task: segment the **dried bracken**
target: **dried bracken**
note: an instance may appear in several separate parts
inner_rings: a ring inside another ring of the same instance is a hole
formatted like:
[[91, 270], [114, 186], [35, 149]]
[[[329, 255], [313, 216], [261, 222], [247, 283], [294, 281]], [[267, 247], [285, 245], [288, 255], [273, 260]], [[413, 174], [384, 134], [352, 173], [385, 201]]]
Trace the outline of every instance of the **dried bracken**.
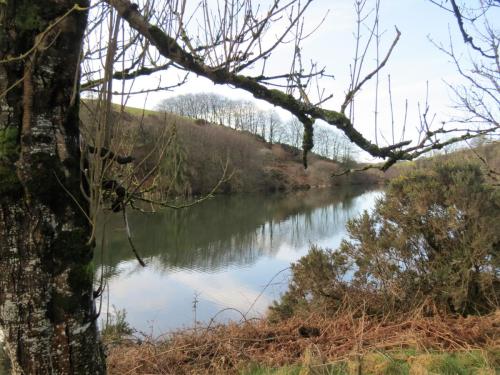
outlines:
[[[271, 323], [266, 320], [258, 320], [180, 331], [156, 340], [146, 340], [140, 343], [129, 342], [110, 348], [108, 358], [108, 370], [110, 374], [201, 374], [205, 373], [228, 374], [237, 373], [252, 363], [273, 367], [302, 363], [307, 351], [313, 351], [323, 364], [361, 356], [374, 351], [387, 351], [411, 348], [418, 350], [432, 350], [452, 352], [466, 350], [490, 348], [500, 348], [500, 310], [488, 316], [460, 317], [443, 316], [425, 317], [418, 312], [413, 315], [390, 321], [363, 317], [355, 318], [353, 314], [345, 312], [333, 318], [328, 318], [312, 315], [305, 319], [294, 318], [275, 324]], [[306, 338], [299, 334], [299, 330], [305, 326], [319, 328], [320, 335]]]

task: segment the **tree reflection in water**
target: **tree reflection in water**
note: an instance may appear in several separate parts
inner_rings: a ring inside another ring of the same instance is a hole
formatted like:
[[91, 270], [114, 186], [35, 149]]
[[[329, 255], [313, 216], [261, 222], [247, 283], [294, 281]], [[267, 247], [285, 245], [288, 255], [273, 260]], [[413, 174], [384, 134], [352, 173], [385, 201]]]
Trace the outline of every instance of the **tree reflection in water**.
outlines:
[[[214, 312], [223, 307], [246, 308], [274, 274], [306, 253], [310, 243], [317, 243], [321, 246], [336, 247], [345, 232], [345, 222], [365, 209], [370, 209], [379, 193], [351, 187], [349, 189], [315, 190], [285, 194], [220, 196], [193, 207], [181, 210], [163, 210], [155, 214], [129, 213], [129, 220], [135, 244], [141, 255], [148, 265], [144, 270], [139, 266], [128, 244], [120, 215], [112, 216], [105, 226], [106, 230], [104, 251], [102, 255], [103, 263], [98, 272], [103, 270], [111, 285], [111, 302], [127, 309], [133, 325], [143, 326], [147, 309], [167, 311], [170, 316], [167, 324], [158, 324], [162, 328], [172, 328], [189, 323], [191, 300], [194, 292], [201, 287], [199, 319], [207, 321]], [[254, 307], [259, 312], [263, 311], [273, 297], [263, 295], [261, 303]], [[163, 307], [158, 293], [168, 293], [168, 307]], [[203, 298], [213, 305], [203, 311]], [[100, 249], [96, 253], [96, 262], [100, 263]], [[139, 283], [142, 293], [135, 293], [130, 289], [139, 288]], [[182, 319], [172, 318], [172, 314], [181, 314]], [[179, 304], [185, 304], [184, 308], [179, 309]], [[137, 308], [136, 303], [140, 303], [142, 308]]]

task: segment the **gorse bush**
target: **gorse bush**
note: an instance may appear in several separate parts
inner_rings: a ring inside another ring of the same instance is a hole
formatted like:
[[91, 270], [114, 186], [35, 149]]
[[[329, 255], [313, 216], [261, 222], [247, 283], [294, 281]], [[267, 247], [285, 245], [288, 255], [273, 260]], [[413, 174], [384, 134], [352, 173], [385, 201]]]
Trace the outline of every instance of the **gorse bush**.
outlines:
[[384, 197], [378, 201], [372, 214], [365, 211], [361, 216], [347, 223], [349, 239], [343, 241], [338, 250], [323, 250], [313, 247], [308, 254], [292, 266], [293, 277], [288, 290], [279, 302], [271, 308], [273, 317], [285, 317], [302, 310], [324, 308], [330, 311], [347, 303], [356, 307], [362, 306], [372, 314], [407, 311], [419, 306], [433, 307], [442, 311], [464, 314], [487, 313], [497, 308], [500, 297], [500, 191], [486, 183], [480, 168], [473, 164], [440, 164], [427, 171], [419, 170], [397, 178], [390, 185]]

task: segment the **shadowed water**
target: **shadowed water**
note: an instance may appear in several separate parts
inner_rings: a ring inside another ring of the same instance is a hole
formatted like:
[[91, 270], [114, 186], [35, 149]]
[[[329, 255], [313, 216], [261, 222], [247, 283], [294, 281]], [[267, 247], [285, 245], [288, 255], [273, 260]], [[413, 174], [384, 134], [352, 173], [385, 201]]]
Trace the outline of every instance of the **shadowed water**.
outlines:
[[134, 243], [147, 265], [144, 269], [136, 261], [127, 240], [121, 215], [111, 216], [104, 225], [104, 252], [96, 251], [96, 263], [102, 264], [97, 273], [103, 272], [109, 283], [110, 293], [103, 296], [103, 311], [110, 306], [127, 310], [127, 319], [133, 327], [146, 333], [156, 335], [166, 331], [193, 325], [195, 321], [207, 324], [214, 317], [217, 322], [264, 315], [268, 306], [286, 289], [289, 271], [277, 273], [305, 254], [312, 243], [335, 249], [345, 235], [345, 224], [347, 220], [372, 207], [380, 192], [351, 188], [331, 190], [314, 190], [288, 194], [220, 196], [188, 209], [180, 210], [163, 210], [153, 214], [131, 212], [128, 216]]

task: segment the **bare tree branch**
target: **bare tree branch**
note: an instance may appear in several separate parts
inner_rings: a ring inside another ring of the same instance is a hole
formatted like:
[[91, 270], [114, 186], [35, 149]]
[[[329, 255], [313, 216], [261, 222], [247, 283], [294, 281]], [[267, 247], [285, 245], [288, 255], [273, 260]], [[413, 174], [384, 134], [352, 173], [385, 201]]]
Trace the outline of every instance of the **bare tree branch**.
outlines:
[[473, 38], [465, 29], [463, 20], [463, 16], [462, 12], [457, 5], [455, 0], [450, 0], [451, 5], [453, 13], [456, 19], [461, 33], [465, 43], [469, 44], [473, 49], [477, 51], [482, 55], [487, 58], [495, 58], [495, 55], [487, 54], [483, 49], [479, 47], [474, 43]]
[[[362, 135], [359, 131], [355, 129], [349, 118], [342, 113], [313, 106], [275, 89], [270, 89], [258, 82], [255, 78], [231, 72], [226, 69], [214, 68], [204, 64], [182, 48], [175, 39], [169, 36], [156, 26], [149, 23], [132, 5], [129, 0], [108, 0], [107, 2], [115, 8], [130, 25], [154, 45], [162, 55], [187, 70], [209, 79], [217, 84], [228, 84], [252, 93], [256, 98], [261, 99], [287, 110], [308, 125], [308, 122], [320, 119], [344, 132], [348, 139], [373, 156], [398, 160], [412, 158], [412, 156], [402, 151], [394, 151], [394, 147], [380, 147], [374, 144]], [[402, 141], [398, 146], [408, 146], [412, 141]]]

